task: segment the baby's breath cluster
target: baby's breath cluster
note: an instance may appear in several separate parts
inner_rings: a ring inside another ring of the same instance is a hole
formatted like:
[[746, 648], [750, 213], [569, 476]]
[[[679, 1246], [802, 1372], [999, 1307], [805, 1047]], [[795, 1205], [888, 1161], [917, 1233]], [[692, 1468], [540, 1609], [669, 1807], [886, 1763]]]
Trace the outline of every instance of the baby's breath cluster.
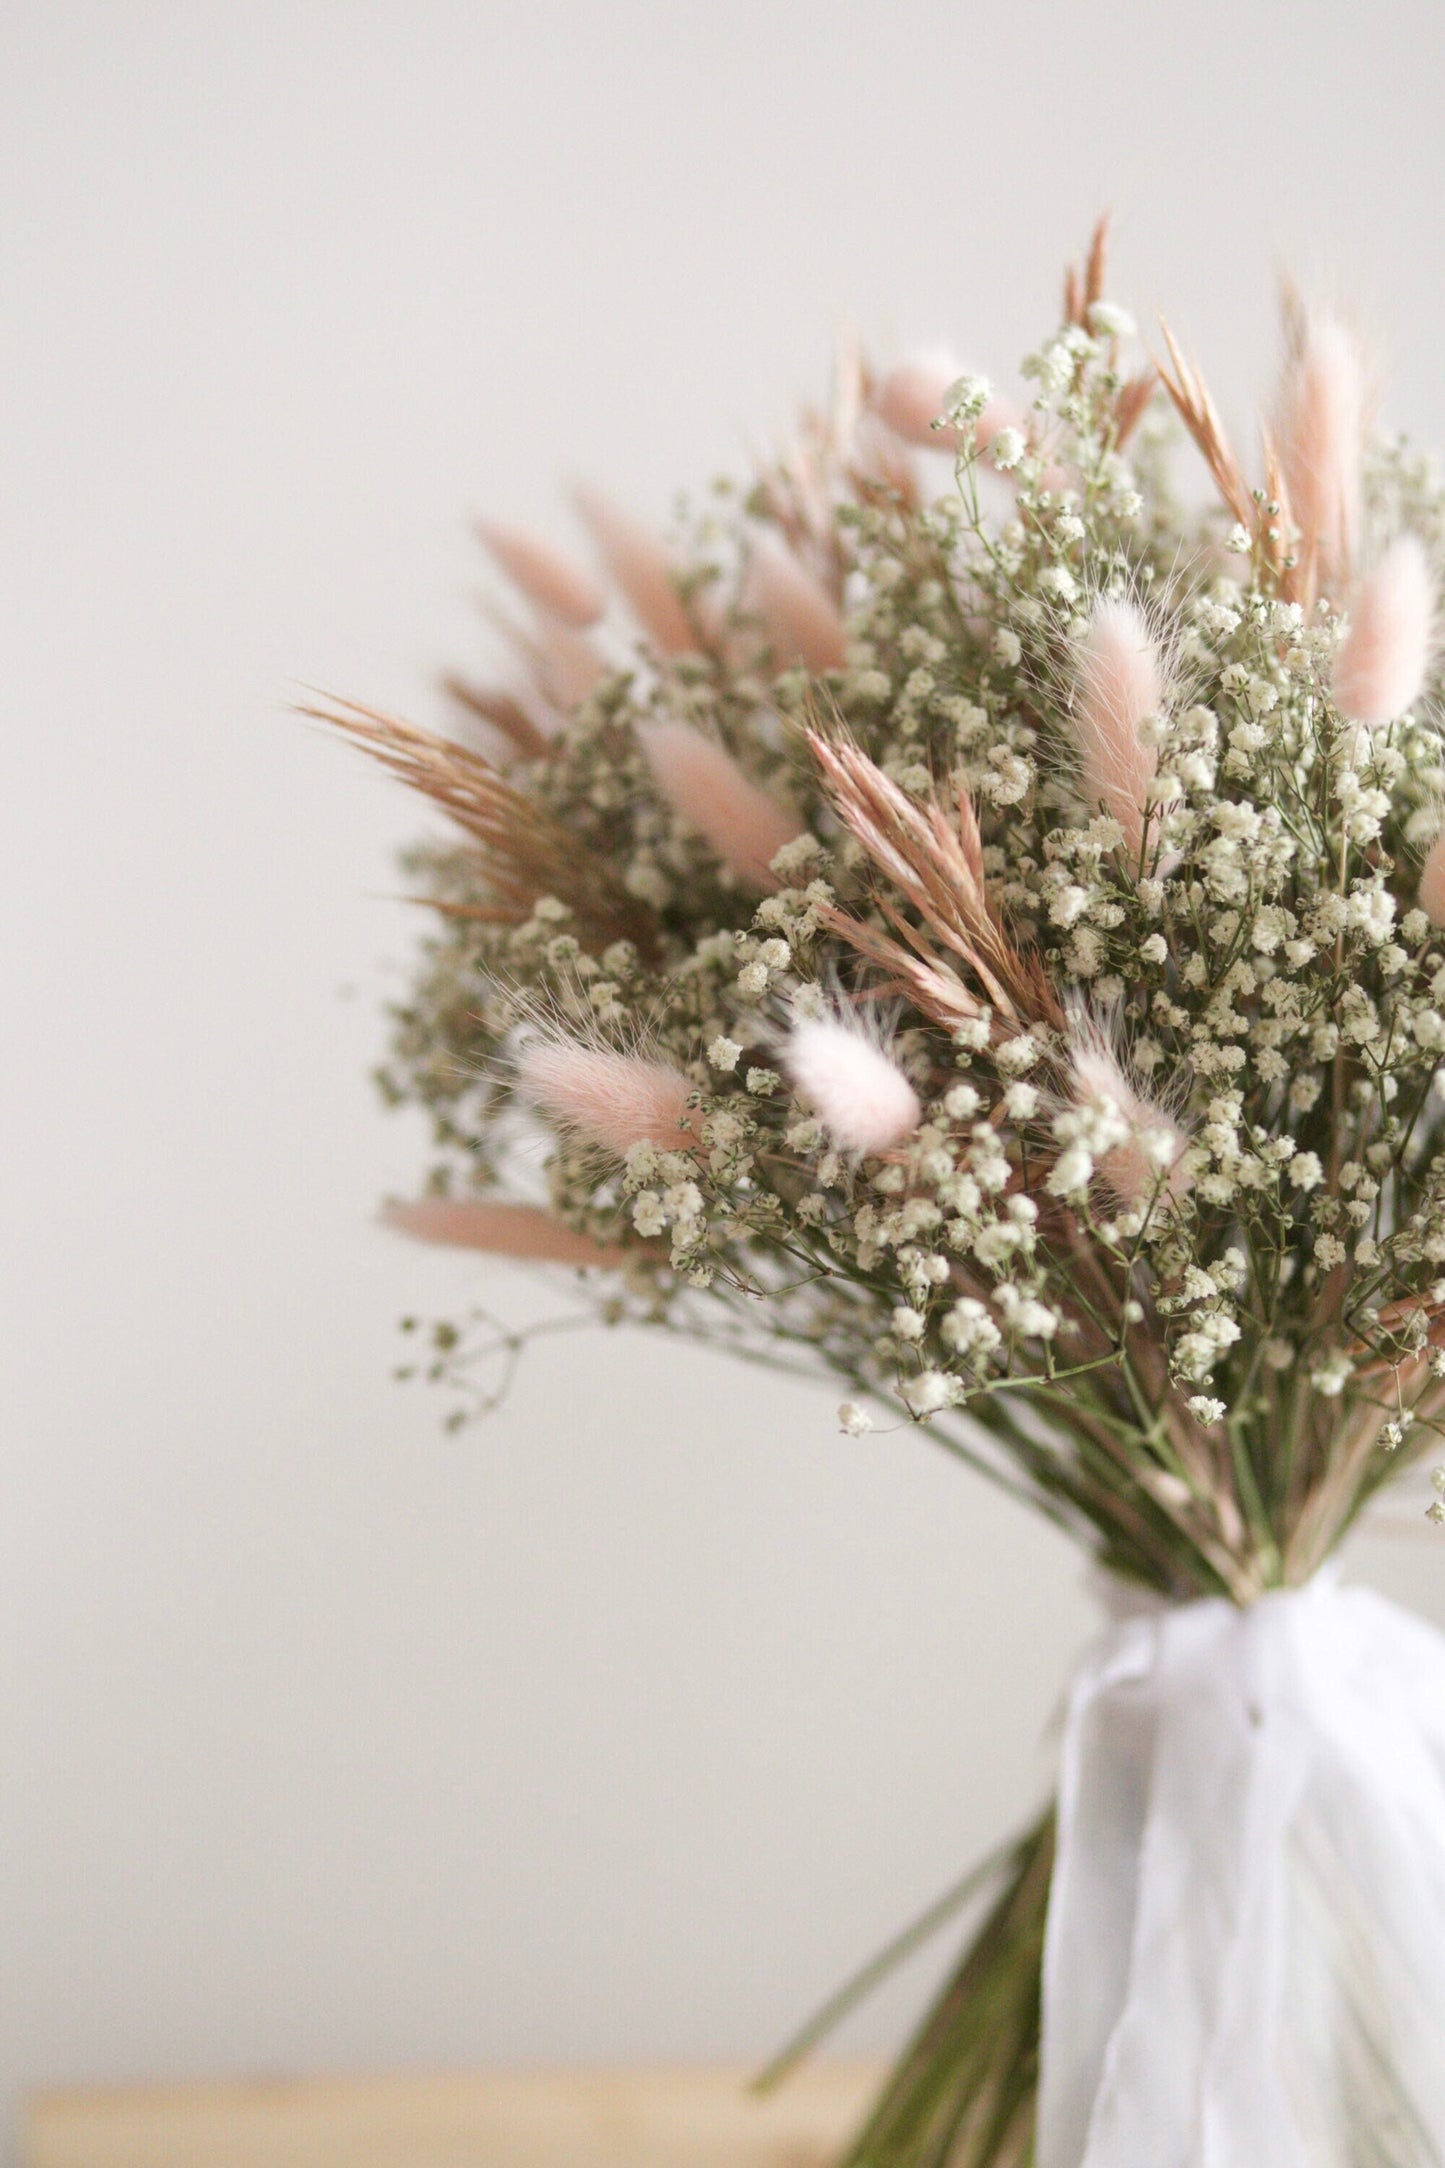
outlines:
[[[1445, 1399], [1445, 760], [1433, 639], [1445, 496], [1402, 446], [1311, 432], [1319, 371], [1360, 371], [1328, 411], [1365, 413], [1364, 362], [1337, 322], [1292, 316], [1278, 409], [1256, 486], [1245, 479], [1199, 376], [1171, 342], [1156, 366], [1103, 288], [1101, 251], [1059, 328], [1023, 365], [1028, 398], [1010, 407], [981, 377], [843, 365], [833, 406], [745, 490], [720, 486], [669, 551], [593, 498], [583, 508], [630, 632], [577, 570], [536, 544], [497, 550], [531, 610], [519, 687], [457, 689], [505, 759], [356, 713], [344, 725], [444, 807], [455, 827], [411, 862], [439, 922], [397, 1026], [386, 1089], [431, 1109], [440, 1157], [435, 1179], [480, 1247], [518, 1247], [494, 1216], [533, 1182], [526, 1254], [572, 1261], [595, 1243], [612, 1313], [831, 1369], [846, 1385], [841, 1427], [859, 1437], [895, 1409], [1080, 1531], [1114, 1569], [1173, 1593], [1222, 1589], [1239, 1599], [1312, 1573], [1380, 1481], [1437, 1441]], [[1173, 493], [1182, 437], [1202, 452], [1213, 495], [1195, 511]]]

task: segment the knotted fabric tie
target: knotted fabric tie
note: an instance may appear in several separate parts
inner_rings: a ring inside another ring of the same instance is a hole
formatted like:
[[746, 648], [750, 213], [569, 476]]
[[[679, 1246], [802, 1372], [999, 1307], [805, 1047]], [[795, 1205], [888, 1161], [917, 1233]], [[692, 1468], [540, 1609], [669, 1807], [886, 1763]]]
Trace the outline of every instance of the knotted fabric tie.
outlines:
[[1371, 1592], [1322, 1577], [1302, 1590], [1267, 1594], [1244, 1611], [1214, 1598], [1115, 1620], [1088, 1657], [1069, 1695], [1063, 1738], [1056, 1854], [1044, 1956], [1037, 2168], [1352, 2168], [1360, 2161], [1445, 2164], [1445, 1636]]

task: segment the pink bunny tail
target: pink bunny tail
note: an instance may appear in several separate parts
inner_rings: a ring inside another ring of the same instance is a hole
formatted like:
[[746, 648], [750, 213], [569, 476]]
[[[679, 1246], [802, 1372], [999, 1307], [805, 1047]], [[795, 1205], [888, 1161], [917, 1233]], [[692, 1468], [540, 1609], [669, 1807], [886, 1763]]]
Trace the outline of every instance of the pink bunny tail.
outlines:
[[802, 833], [797, 817], [749, 780], [722, 748], [685, 723], [660, 723], [642, 733], [643, 749], [659, 788], [685, 825], [701, 834], [736, 877], [754, 888], [769, 890], [778, 885], [769, 868], [778, 851]]
[[1191, 1185], [1182, 1159], [1188, 1138], [1162, 1107], [1146, 1098], [1128, 1077], [1102, 1032], [1095, 1027], [1078, 1031], [1071, 1059], [1079, 1101], [1106, 1107], [1128, 1127], [1129, 1137], [1102, 1154], [1098, 1170], [1121, 1204], [1131, 1208], [1147, 1203], [1161, 1186], [1171, 1197], [1182, 1197]]
[[952, 354], [942, 348], [923, 350], [895, 365], [880, 377], [873, 394], [873, 409], [902, 441], [920, 448], [947, 449], [953, 442], [955, 432], [932, 427], [943, 413], [947, 392], [964, 371]]
[[1358, 586], [1334, 669], [1333, 692], [1340, 711], [1352, 720], [1371, 726], [1388, 723], [1411, 706], [1423, 690], [1431, 649], [1435, 601], [1433, 576], [1423, 548], [1416, 538], [1407, 535], [1394, 542]]
[[[873, 397], [874, 412], [906, 443], [922, 448], [951, 451], [958, 449], [957, 431], [950, 426], [934, 427], [944, 411], [950, 389], [965, 371], [948, 349], [925, 349], [899, 363], [880, 378]], [[974, 426], [975, 443], [981, 452], [1005, 426], [1025, 428], [1026, 418], [1006, 400], [990, 399]]]
[[581, 1267], [617, 1268], [627, 1262], [630, 1252], [621, 1245], [605, 1243], [574, 1229], [542, 1208], [519, 1204], [430, 1197], [387, 1202], [380, 1215], [385, 1226], [427, 1243], [466, 1248], [516, 1259]]
[[1422, 868], [1417, 894], [1418, 903], [1436, 928], [1445, 929], [1445, 829], [1441, 830], [1427, 853]]
[[1091, 811], [1101, 807], [1123, 827], [1128, 857], [1137, 860], [1144, 850], [1150, 790], [1157, 772], [1157, 751], [1141, 736], [1141, 727], [1160, 712], [1164, 696], [1164, 676], [1159, 653], [1142, 613], [1131, 601], [1105, 599], [1097, 604], [1079, 656], [1075, 721], [1080, 750], [1082, 787]]
[[764, 533], [753, 544], [746, 584], [746, 603], [760, 616], [782, 659], [789, 663], [800, 661], [815, 675], [842, 668], [847, 639], [842, 617], [833, 600], [783, 543]]
[[791, 1028], [784, 1051], [785, 1069], [797, 1093], [814, 1110], [835, 1143], [846, 1150], [872, 1156], [894, 1147], [917, 1128], [923, 1114], [915, 1089], [892, 1056], [855, 1026], [836, 1018], [800, 1020]]
[[552, 1037], [540, 1037], [522, 1048], [516, 1060], [517, 1077], [525, 1095], [545, 1113], [620, 1156], [643, 1142], [674, 1150], [690, 1147], [688, 1098], [693, 1088], [685, 1074], [668, 1064]]
[[1360, 525], [1361, 472], [1367, 409], [1367, 374], [1359, 341], [1341, 318], [1327, 311], [1306, 318], [1286, 364], [1281, 391], [1278, 431], [1280, 456], [1293, 517], [1299, 529], [1303, 551], [1314, 560], [1323, 582], [1339, 585], [1347, 576]]
[[696, 651], [699, 640], [681, 601], [666, 552], [652, 531], [601, 493], [585, 485], [573, 490], [574, 502], [609, 573], [637, 619], [662, 655], [674, 655]]
[[522, 530], [487, 522], [478, 522], [478, 532], [502, 571], [528, 600], [575, 630], [584, 630], [596, 624], [605, 610], [606, 594], [601, 583], [548, 544]]

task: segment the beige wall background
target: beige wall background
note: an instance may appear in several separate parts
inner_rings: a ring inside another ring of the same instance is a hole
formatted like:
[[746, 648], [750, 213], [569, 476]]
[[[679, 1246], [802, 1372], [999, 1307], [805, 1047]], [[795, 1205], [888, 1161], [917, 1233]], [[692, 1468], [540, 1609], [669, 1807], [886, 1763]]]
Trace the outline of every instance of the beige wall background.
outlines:
[[[1000, 376], [1053, 320], [1058, 269], [1104, 203], [1117, 209], [1117, 292], [1145, 317], [1165, 304], [1240, 427], [1273, 359], [1276, 267], [1333, 274], [1379, 326], [1393, 417], [1445, 442], [1440, 17], [1431, 5], [1077, 5], [648, 4], [24, 5], [5, 10], [0, 498], [3, 779], [0, 1563], [0, 2082], [8, 2098], [38, 2082], [506, 2061], [761, 2055], [847, 1970], [1031, 1805], [1047, 1778], [1049, 1714], [1092, 1615], [1072, 1554], [911, 1437], [841, 1440], [829, 1389], [780, 1384], [644, 1337], [564, 1336], [533, 1355], [490, 1426], [448, 1437], [427, 1394], [390, 1383], [398, 1315], [480, 1301], [513, 1318], [558, 1300], [515, 1273], [403, 1247], [371, 1224], [372, 1201], [421, 1168], [417, 1128], [380, 1112], [365, 1078], [414, 928], [391, 863], [414, 818], [402, 798], [284, 712], [304, 682], [431, 717], [436, 667], [485, 656], [467, 514], [480, 508], [564, 534], [560, 477], [586, 471], [651, 513], [745, 452], [825, 380], [834, 331], [857, 325], [878, 352], [941, 336]], [[1445, 1621], [1445, 1547], [1419, 1525], [1363, 1546], [1358, 1569]], [[895, 2037], [933, 1959], [853, 2027], [856, 2045]]]

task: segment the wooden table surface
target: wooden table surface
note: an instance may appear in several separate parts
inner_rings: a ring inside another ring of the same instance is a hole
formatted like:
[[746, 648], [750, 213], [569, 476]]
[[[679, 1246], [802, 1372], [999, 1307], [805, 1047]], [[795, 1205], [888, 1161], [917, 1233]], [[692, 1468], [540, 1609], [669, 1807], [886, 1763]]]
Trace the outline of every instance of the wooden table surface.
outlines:
[[805, 2066], [767, 2102], [748, 2096], [743, 2069], [548, 2070], [423, 2077], [297, 2080], [48, 2092], [29, 2101], [24, 2168], [795, 2168], [826, 2168], [850, 2132], [880, 2075], [877, 2066], [824, 2061]]

